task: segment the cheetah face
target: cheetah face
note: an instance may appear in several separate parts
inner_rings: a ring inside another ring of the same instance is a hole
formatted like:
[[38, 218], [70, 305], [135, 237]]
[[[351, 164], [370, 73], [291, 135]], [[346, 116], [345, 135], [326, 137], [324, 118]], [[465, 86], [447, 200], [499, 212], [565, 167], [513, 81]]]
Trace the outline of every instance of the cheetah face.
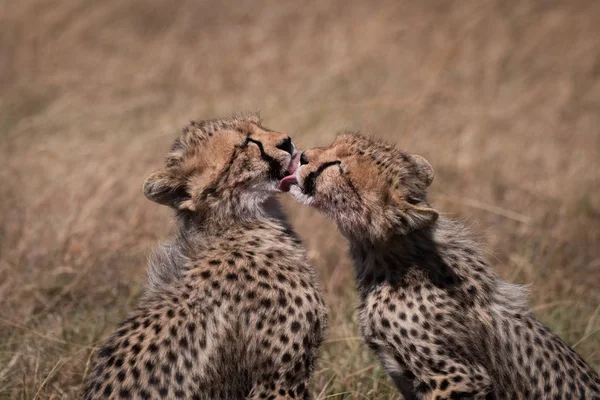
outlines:
[[293, 197], [304, 204], [317, 208], [336, 221], [341, 231], [347, 236], [365, 236], [374, 240], [380, 240], [392, 234], [404, 234], [432, 223], [437, 219], [438, 213], [429, 207], [425, 200], [427, 188], [433, 180], [433, 170], [427, 161], [419, 156], [403, 153], [392, 145], [372, 138], [352, 133], [341, 134], [329, 147], [309, 149], [301, 154], [299, 166], [294, 176], [285, 180]]
[[263, 201], [271, 194], [279, 190], [281, 180], [295, 171], [299, 158], [290, 137], [284, 133], [276, 132], [262, 126], [260, 120], [254, 116], [250, 116], [190, 123], [176, 140], [166, 160], [165, 168], [152, 173], [144, 182], [144, 193], [150, 199], [158, 203], [168, 205], [178, 210], [197, 212], [204, 210], [208, 212], [211, 204], [231, 202], [237, 205], [240, 203], [257, 204]]

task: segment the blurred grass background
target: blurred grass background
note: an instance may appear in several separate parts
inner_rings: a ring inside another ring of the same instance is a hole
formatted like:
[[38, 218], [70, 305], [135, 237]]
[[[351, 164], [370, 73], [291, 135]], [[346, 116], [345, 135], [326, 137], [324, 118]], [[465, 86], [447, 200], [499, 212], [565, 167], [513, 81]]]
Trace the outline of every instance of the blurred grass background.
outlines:
[[[107, 335], [135, 304], [145, 282], [146, 254], [167, 236], [173, 224], [168, 210], [145, 199], [140, 190], [144, 177], [159, 166], [178, 130], [189, 120], [260, 110], [267, 126], [290, 134], [299, 148], [328, 144], [341, 128], [359, 128], [397, 142], [400, 147], [428, 158], [437, 173], [430, 197], [441, 211], [465, 219], [483, 237], [500, 275], [509, 282], [534, 283], [531, 302], [536, 314], [598, 370], [600, 361], [600, 4], [596, 1], [355, 1], [304, 1], [244, 0], [233, 2], [142, 0], [75, 1], [25, 0], [0, 2], [0, 262], [0, 399], [78, 398], [94, 346]], [[353, 276], [344, 241], [330, 221], [284, 197], [285, 206], [322, 278], [331, 311], [329, 334], [314, 380], [314, 399], [401, 399], [357, 335]]]

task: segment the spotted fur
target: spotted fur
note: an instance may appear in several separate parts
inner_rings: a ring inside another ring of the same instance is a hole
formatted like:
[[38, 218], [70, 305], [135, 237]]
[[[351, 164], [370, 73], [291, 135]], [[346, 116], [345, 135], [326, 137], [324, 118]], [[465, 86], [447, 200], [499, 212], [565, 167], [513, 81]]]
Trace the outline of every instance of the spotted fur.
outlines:
[[323, 337], [327, 315], [315, 275], [299, 240], [284, 220], [275, 199], [270, 198], [277, 189], [280, 177], [285, 176], [294, 149], [287, 135], [269, 131], [254, 116], [190, 123], [176, 141], [163, 169], [151, 174], [144, 184], [144, 193], [152, 200], [171, 206], [177, 213], [178, 228], [175, 240], [160, 247], [150, 259], [148, 287], [139, 304], [97, 353], [85, 392], [85, 399], [113, 398], [130, 399], [307, 399], [311, 373]]
[[463, 226], [439, 215], [426, 199], [426, 191], [433, 179], [433, 170], [424, 158], [403, 153], [390, 144], [358, 134], [344, 134], [329, 147], [308, 150], [301, 157], [301, 166], [297, 171], [297, 185], [290, 190], [297, 199], [322, 211], [336, 221], [341, 231], [349, 239], [360, 294], [359, 325], [364, 340], [378, 356], [382, 364], [406, 399], [600, 399], [600, 379], [595, 371], [566, 344], [539, 321], [528, 309], [524, 288], [501, 281], [490, 266], [483, 252]]

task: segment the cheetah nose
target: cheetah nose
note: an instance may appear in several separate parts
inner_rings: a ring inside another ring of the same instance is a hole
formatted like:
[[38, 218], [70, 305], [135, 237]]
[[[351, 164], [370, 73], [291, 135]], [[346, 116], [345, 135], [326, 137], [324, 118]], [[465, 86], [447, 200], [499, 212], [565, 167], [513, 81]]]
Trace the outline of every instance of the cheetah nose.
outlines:
[[276, 146], [279, 149], [288, 152], [289, 154], [293, 154], [294, 150], [294, 146], [293, 146], [291, 138], [288, 136]]
[[302, 153], [300, 157], [300, 165], [304, 165], [309, 163], [308, 162], [305, 152], [302, 152]]

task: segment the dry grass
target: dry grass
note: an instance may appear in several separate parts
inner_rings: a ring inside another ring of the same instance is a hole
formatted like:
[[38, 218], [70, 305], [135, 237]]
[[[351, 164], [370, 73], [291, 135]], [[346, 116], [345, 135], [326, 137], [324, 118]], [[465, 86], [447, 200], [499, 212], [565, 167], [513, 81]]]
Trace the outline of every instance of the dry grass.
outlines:
[[[242, 110], [261, 110], [268, 125], [290, 133], [301, 148], [328, 143], [339, 128], [365, 128], [431, 160], [437, 174], [431, 198], [442, 210], [468, 219], [485, 238], [500, 275], [510, 281], [534, 283], [532, 302], [539, 317], [573, 345], [596, 369], [600, 367], [600, 28], [600, 4], [596, 1], [391, 1], [378, 3], [354, 1], [313, 2], [239, 1], [226, 6], [222, 2], [107, 0], [101, 2], [26, 0], [0, 4], [0, 183], [0, 398], [77, 398], [94, 345], [108, 334], [134, 304], [144, 285], [145, 254], [169, 233], [170, 212], [145, 200], [139, 188], [146, 174], [158, 167], [175, 133], [188, 119], [225, 115]], [[398, 399], [387, 378], [357, 338], [353, 278], [344, 242], [330, 222], [285, 198], [285, 204], [324, 281], [331, 310], [329, 337], [314, 381], [316, 399]]]

